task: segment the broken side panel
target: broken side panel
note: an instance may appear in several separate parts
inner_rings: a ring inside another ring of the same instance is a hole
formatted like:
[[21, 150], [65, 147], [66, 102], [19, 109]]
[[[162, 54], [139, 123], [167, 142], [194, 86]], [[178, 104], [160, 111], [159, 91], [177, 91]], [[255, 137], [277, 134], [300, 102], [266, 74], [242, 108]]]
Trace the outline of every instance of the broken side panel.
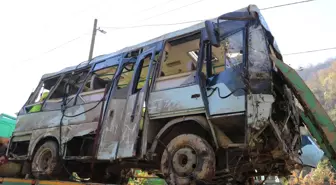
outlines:
[[[118, 144], [119, 133], [118, 130], [119, 123], [121, 123], [124, 105], [126, 104], [126, 98], [127, 88], [118, 89], [119, 79], [121, 76], [123, 70], [123, 66], [126, 65], [123, 60], [121, 56], [117, 56], [101, 63], [96, 65], [94, 69], [96, 70], [103, 71], [103, 75], [109, 75], [111, 80], [109, 87], [108, 93], [106, 96], [106, 102], [104, 106], [103, 114], [103, 118], [97, 130], [98, 137], [97, 138], [98, 150], [96, 155], [98, 160], [112, 160], [115, 158]], [[119, 94], [126, 94], [123, 96], [116, 96]]]
[[313, 136], [317, 141], [320, 146], [330, 160], [334, 168], [336, 168], [336, 127], [328, 115], [309, 88], [302, 79], [297, 73], [296, 71], [282, 61], [272, 56], [272, 59], [279, 72], [286, 82], [289, 88], [291, 89], [302, 106], [305, 112], [301, 112], [301, 118]]
[[272, 94], [272, 77], [271, 75], [272, 65], [269, 58], [267, 46], [267, 42], [265, 34], [263, 28], [259, 23], [254, 23], [256, 24], [251, 24], [248, 28], [248, 34], [247, 36], [248, 44], [246, 49], [248, 50], [248, 61], [247, 65], [248, 73], [248, 87], [251, 93], [247, 97], [247, 122], [249, 127], [255, 130], [259, 130], [265, 128], [269, 124], [268, 120], [269, 120], [271, 114], [272, 104], [274, 102], [274, 98]]
[[139, 145], [140, 139], [139, 131], [140, 129], [140, 123], [143, 118], [143, 108], [145, 107], [145, 103], [148, 97], [147, 96], [151, 82], [153, 78], [153, 66], [157, 63], [154, 60], [157, 48], [155, 46], [140, 54], [137, 59], [133, 77], [132, 76], [132, 81], [128, 95], [126, 107], [123, 116], [123, 124], [121, 130], [121, 136], [119, 139], [119, 145], [117, 153], [117, 158], [133, 157], [137, 155], [136, 150], [137, 145]]

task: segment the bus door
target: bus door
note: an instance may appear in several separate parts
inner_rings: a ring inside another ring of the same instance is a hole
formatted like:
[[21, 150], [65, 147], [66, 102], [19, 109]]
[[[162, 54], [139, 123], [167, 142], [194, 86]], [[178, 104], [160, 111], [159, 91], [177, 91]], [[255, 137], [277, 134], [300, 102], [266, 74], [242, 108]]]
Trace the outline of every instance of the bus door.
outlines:
[[117, 157], [119, 158], [132, 157], [136, 155], [136, 150], [137, 142], [140, 142], [139, 136], [140, 124], [143, 114], [143, 110], [146, 101], [148, 97], [148, 92], [150, 88], [151, 79], [154, 74], [154, 65], [157, 63], [154, 60], [156, 52], [157, 47], [155, 46], [149, 49], [148, 49], [139, 55], [136, 62], [132, 79], [131, 83], [129, 87], [128, 95], [126, 105], [123, 116], [123, 122], [121, 126], [121, 136], [119, 139], [119, 143]]
[[130, 157], [135, 156], [135, 148], [139, 132], [139, 124], [142, 117], [142, 110], [149, 85], [149, 81], [152, 71], [152, 63], [155, 51], [155, 47], [143, 52], [136, 57], [130, 58], [124, 58], [122, 63], [119, 66], [118, 71], [114, 79], [113, 84], [108, 97], [104, 112], [104, 116], [101, 128], [97, 158], [99, 160], [113, 160], [117, 158]]

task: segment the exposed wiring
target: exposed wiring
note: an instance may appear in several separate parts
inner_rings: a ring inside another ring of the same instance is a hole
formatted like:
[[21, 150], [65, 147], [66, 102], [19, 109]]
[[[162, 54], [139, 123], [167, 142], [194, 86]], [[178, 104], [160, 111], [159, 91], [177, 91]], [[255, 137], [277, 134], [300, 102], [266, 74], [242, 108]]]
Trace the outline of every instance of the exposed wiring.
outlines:
[[67, 115], [63, 114], [65, 118], [66, 117], [67, 117], [71, 118], [79, 116], [93, 110], [94, 109], [101, 103], [104, 101], [104, 97], [100, 99], [96, 105], [95, 105], [91, 108], [87, 110], [77, 114], [73, 115]]
[[62, 100], [61, 111], [62, 115], [60, 120], [59, 129], [59, 142], [60, 140], [59, 149], [59, 159], [61, 162], [63, 167], [68, 174], [68, 175], [72, 176], [73, 175], [69, 172], [64, 163], [63, 156], [65, 155], [66, 151], [65, 147], [62, 151], [62, 134], [63, 120], [66, 115], [65, 114], [66, 108], [67, 105], [70, 101], [67, 103], [68, 96], [67, 91], [68, 86], [69, 88], [69, 83], [75, 73], [75, 72], [78, 68], [80, 66], [84, 63], [82, 62], [77, 65], [74, 70], [69, 77], [67, 81], [64, 86], [63, 90], [64, 94]]
[[228, 97], [230, 96], [239, 90], [244, 90], [242, 91], [246, 92], [245, 88], [240, 88], [236, 89], [230, 93], [224, 96], [221, 96], [220, 91], [218, 87], [213, 88], [209, 87], [207, 87], [207, 90], [212, 90], [210, 94], [206, 96], [208, 97], [212, 96], [217, 89], [218, 95], [221, 99], [229, 98]]
[[[68, 98], [67, 89], [69, 85], [69, 83], [71, 79], [75, 73], [74, 72], [82, 63], [76, 66], [76, 67], [69, 77], [64, 87], [64, 91], [63, 102], [61, 112], [62, 110], [62, 116], [60, 122], [60, 146], [62, 146], [62, 131], [63, 121], [64, 117], [68, 117], [71, 118], [79, 116], [95, 109], [101, 103], [105, 100], [106, 94], [108, 90], [109, 89], [105, 89], [104, 96], [98, 101], [96, 105], [95, 105], [89, 109], [80, 113], [73, 115], [67, 115], [65, 114], [66, 110], [67, 100]], [[122, 72], [121, 72], [118, 74], [112, 79], [111, 86], [112, 88], [115, 81], [115, 79], [122, 75]], [[61, 151], [60, 155], [61, 161], [62, 160], [66, 150], [63, 150], [63, 154]], [[64, 162], [62, 162], [64, 167], [68, 173], [69, 173], [64, 164]], [[69, 100], [68, 104], [70, 102]], [[103, 110], [103, 105], [102, 108]], [[104, 115], [99, 115], [102, 116]], [[73, 174], [68, 174], [71, 175]], [[96, 141], [96, 138], [95, 139]]]

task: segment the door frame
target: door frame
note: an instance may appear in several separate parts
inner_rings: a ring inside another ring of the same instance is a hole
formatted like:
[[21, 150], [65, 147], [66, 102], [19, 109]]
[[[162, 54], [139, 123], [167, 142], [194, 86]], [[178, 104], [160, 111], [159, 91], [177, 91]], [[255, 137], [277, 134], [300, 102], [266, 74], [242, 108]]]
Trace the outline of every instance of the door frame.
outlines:
[[[156, 65], [158, 61], [155, 61], [155, 54], [159, 51], [161, 51], [160, 43], [150, 47], [138, 55], [133, 74], [131, 84], [129, 88], [127, 98], [125, 110], [123, 117], [124, 123], [122, 124], [127, 126], [125, 127], [133, 126], [137, 129], [133, 130], [132, 137], [127, 144], [121, 143], [118, 145], [117, 158], [130, 157], [140, 156], [143, 150], [144, 144], [143, 138], [137, 139], [140, 131], [139, 126], [142, 118], [142, 114], [144, 102], [147, 106], [149, 92], [151, 89], [151, 85], [155, 83], [152, 81], [156, 79], [154, 77], [156, 74], [154, 70], [157, 69], [154, 65]], [[136, 90], [140, 77], [143, 68], [144, 60], [148, 55], [151, 55], [144, 85], [140, 90], [136, 92]], [[119, 151], [119, 147], [125, 147], [128, 145], [133, 145], [132, 156], [123, 156]], [[142, 133], [146, 133], [145, 129], [148, 129], [148, 125], [144, 121], [144, 125]], [[138, 154], [137, 149], [138, 144], [141, 144], [140, 149]], [[150, 85], [149, 82], [151, 78], [152, 80]], [[126, 117], [130, 115], [130, 118]], [[122, 136], [119, 140], [121, 141]], [[139, 95], [142, 94], [142, 97]]]

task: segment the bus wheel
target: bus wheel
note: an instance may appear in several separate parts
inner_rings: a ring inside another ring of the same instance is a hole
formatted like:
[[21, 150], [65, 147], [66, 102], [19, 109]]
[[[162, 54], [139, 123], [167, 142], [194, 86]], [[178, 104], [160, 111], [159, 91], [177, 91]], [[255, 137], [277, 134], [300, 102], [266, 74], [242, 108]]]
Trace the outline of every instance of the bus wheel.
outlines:
[[59, 159], [58, 154], [58, 145], [56, 142], [52, 141], [47, 141], [39, 147], [35, 153], [33, 158], [32, 165], [32, 173], [35, 178], [50, 178], [54, 176], [59, 174], [61, 169], [61, 166], [58, 159]]
[[207, 141], [200, 137], [196, 135], [192, 134], [183, 134], [176, 137], [170, 141], [168, 145], [165, 149], [162, 155], [161, 162], [161, 170], [167, 181], [171, 184], [177, 184], [182, 185], [191, 184], [198, 181], [202, 182], [211, 181], [215, 174], [215, 155], [213, 149]]

